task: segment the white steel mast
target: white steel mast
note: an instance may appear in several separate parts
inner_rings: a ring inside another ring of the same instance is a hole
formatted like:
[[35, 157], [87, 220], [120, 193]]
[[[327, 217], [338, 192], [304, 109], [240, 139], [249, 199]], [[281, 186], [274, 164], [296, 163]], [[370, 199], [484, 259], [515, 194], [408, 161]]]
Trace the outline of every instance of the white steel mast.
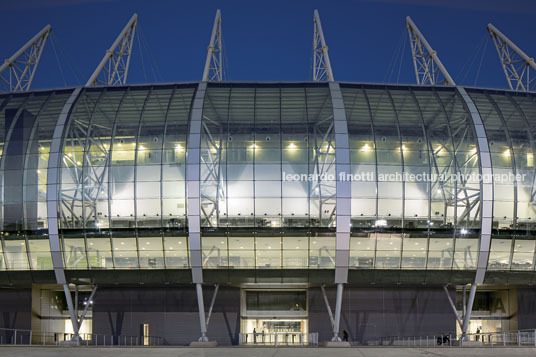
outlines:
[[454, 81], [438, 57], [436, 51], [432, 49], [430, 45], [410, 17], [406, 17], [406, 21], [411, 47], [417, 83], [421, 85], [434, 85], [438, 84], [455, 85]]
[[112, 45], [106, 52], [103, 58], [86, 84], [86, 86], [109, 86], [122, 85], [126, 84], [135, 31], [137, 25], [138, 15], [134, 14]]
[[328, 47], [325, 40], [319, 15], [318, 10], [314, 9], [314, 26], [313, 49], [313, 81], [334, 81], [334, 78], [328, 52]]
[[6, 59], [0, 68], [0, 84], [3, 90], [11, 92], [22, 92], [29, 91], [38, 65], [46, 42], [52, 30], [51, 26], [47, 25], [13, 55], [8, 59]]
[[218, 8], [214, 21], [213, 28], [209, 45], [207, 49], [207, 55], [203, 74], [202, 81], [212, 82], [216, 81], [220, 83], [223, 79], [223, 72], [222, 67], [223, 65], [222, 56], [223, 51], [222, 44], [221, 12]]
[[531, 69], [536, 72], [536, 65], [533, 58], [531, 58], [506, 36], [490, 23], [487, 25], [487, 29], [493, 39], [498, 55], [510, 89], [520, 91], [530, 91], [535, 89], [535, 84], [534, 79], [531, 75]]

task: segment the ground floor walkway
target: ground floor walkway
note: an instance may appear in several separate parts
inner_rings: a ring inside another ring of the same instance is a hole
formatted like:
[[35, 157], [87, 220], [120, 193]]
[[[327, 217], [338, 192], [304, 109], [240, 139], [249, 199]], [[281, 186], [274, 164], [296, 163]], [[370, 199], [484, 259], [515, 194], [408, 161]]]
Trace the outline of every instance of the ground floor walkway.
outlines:
[[48, 347], [0, 346], [0, 356], [35, 357], [69, 357], [73, 356], [82, 357], [91, 357], [95, 356], [102, 357], [143, 357], [147, 356], [156, 357], [277, 357], [323, 357], [328, 355], [332, 357], [409, 357], [419, 356], [442, 357], [453, 356], [535, 356], [536, 348], [513, 347], [499, 348], [482, 348], [472, 347], [458, 348], [454, 347], [450, 348], [368, 347], [336, 348], [291, 348], [251, 347], [226, 347], [204, 348], [174, 347], [60, 347], [52, 346]]

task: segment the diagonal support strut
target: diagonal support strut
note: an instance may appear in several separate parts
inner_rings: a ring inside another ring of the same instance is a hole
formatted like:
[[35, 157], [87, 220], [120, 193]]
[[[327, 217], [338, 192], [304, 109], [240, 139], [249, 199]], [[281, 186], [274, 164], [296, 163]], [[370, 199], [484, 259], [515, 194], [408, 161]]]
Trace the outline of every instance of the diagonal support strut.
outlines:
[[134, 38], [135, 32], [137, 25], [138, 15], [134, 14], [127, 24], [123, 29], [110, 48], [106, 52], [103, 58], [86, 84], [86, 86], [110, 86], [125, 85], [127, 78]]
[[219, 8], [216, 13], [209, 45], [207, 49], [207, 55], [203, 74], [202, 81], [215, 82], [221, 82], [223, 79], [223, 55], [221, 17], [221, 12]]
[[15, 53], [0, 66], [0, 88], [6, 91], [13, 92], [24, 92], [29, 91], [38, 65], [46, 42], [52, 30], [51, 26], [47, 25]]
[[322, 81], [334, 81], [334, 77], [328, 52], [328, 47], [326, 43], [319, 15], [318, 10], [314, 10], [314, 18], [313, 55], [313, 81], [317, 82]]
[[412, 51], [413, 60], [417, 83], [420, 85], [433, 85], [442, 84], [454, 86], [456, 85], [454, 81], [440, 60], [435, 50], [433, 50], [429, 43], [409, 16], [405, 18]]
[[533, 58], [531, 58], [506, 36], [493, 25], [491, 23], [487, 25], [487, 29], [493, 40], [505, 75], [510, 89], [518, 91], [532, 91], [536, 89], [536, 83], [534, 80], [534, 71], [536, 71], [536, 65]]

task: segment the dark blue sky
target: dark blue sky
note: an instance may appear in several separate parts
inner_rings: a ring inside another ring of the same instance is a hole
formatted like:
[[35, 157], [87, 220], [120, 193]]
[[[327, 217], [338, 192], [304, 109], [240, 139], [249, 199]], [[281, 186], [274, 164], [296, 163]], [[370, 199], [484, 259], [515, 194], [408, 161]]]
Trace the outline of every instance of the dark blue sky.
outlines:
[[[0, 32], [2, 36], [1, 56], [7, 58], [47, 23], [52, 24], [57, 60], [51, 40], [47, 45], [32, 88], [62, 87], [66, 81], [67, 85], [84, 84], [112, 42], [134, 12], [139, 14], [140, 42], [136, 39], [128, 83], [159, 82], [176, 82], [200, 80], [215, 11], [221, 7], [224, 39], [229, 79], [253, 81], [299, 81], [311, 79], [312, 23], [313, 9], [319, 9], [332, 63], [335, 79], [343, 81], [415, 83], [415, 78], [405, 26], [405, 16], [410, 15], [435, 49], [457, 83], [478, 86], [506, 88], [506, 83], [492, 40], [488, 39], [485, 52], [484, 45], [489, 37], [484, 27], [491, 21], [531, 56], [536, 56], [533, 20], [536, 13], [536, 0], [369, 0], [296, 1], [286, 0], [255, 1], [251, 0], [189, 1], [140, 0], [124, 1], [100, 0], [0, 0]], [[57, 61], [62, 65], [63, 77], [58, 67]], [[401, 54], [402, 43], [406, 47]]]

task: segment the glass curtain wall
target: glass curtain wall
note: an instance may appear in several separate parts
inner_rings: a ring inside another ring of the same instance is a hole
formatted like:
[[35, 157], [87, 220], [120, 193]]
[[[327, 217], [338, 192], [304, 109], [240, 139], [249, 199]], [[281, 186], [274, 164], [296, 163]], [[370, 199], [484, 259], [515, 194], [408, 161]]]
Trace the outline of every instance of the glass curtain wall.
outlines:
[[27, 94], [14, 94], [0, 98], [0, 133], [1, 138], [0, 165], [2, 174], [1, 187], [2, 249], [3, 255], [0, 259], [0, 269], [19, 270], [52, 270], [52, 264], [47, 232], [47, 208], [46, 204], [48, 159], [50, 148], [50, 144], [59, 114], [70, 94], [70, 89], [60, 91], [38, 92]]
[[[331, 99], [327, 84], [235, 84], [209, 84], [206, 96], [201, 141], [201, 197], [203, 266], [208, 269], [232, 268], [237, 269], [333, 269], [335, 250], [335, 153]], [[472, 270], [476, 268], [480, 219], [480, 183], [469, 174], [479, 174], [479, 155], [473, 125], [465, 104], [454, 88], [342, 84], [350, 138], [352, 193], [352, 231], [349, 262], [352, 269], [399, 269]], [[84, 88], [70, 114], [63, 141], [59, 191], [61, 240], [66, 269], [184, 269], [189, 267], [186, 219], [185, 164], [190, 106], [197, 84], [137, 86], [121, 88]], [[52, 270], [47, 230], [46, 184], [50, 144], [57, 119], [72, 90], [24, 93], [0, 96], [0, 125], [1, 219], [0, 270]], [[494, 174], [507, 178], [495, 180], [492, 242], [488, 270], [534, 270], [536, 248], [534, 190], [535, 174], [534, 161], [536, 128], [531, 123], [536, 114], [535, 95], [528, 93], [467, 89], [478, 109], [488, 137]]]
[[352, 234], [350, 248], [350, 267], [356, 269], [475, 269], [478, 252], [478, 229], [480, 225], [479, 197], [480, 185], [477, 180], [468, 179], [456, 180], [455, 174], [479, 174], [479, 169], [476, 139], [470, 117], [456, 91], [452, 89], [432, 89], [350, 85], [342, 85], [349, 129], [352, 176]]
[[185, 199], [185, 159], [189, 110], [195, 89], [194, 85], [174, 86], [85, 89], [72, 112], [65, 138], [61, 182], [61, 228], [65, 266], [69, 269], [146, 269], [189, 268], [185, 221], [186, 210]]
[[203, 267], [208, 268], [261, 268], [265, 269], [296, 268], [334, 268], [335, 243], [333, 231], [335, 203], [333, 117], [330, 94], [327, 85], [209, 85], [205, 102], [201, 140], [201, 194]]

